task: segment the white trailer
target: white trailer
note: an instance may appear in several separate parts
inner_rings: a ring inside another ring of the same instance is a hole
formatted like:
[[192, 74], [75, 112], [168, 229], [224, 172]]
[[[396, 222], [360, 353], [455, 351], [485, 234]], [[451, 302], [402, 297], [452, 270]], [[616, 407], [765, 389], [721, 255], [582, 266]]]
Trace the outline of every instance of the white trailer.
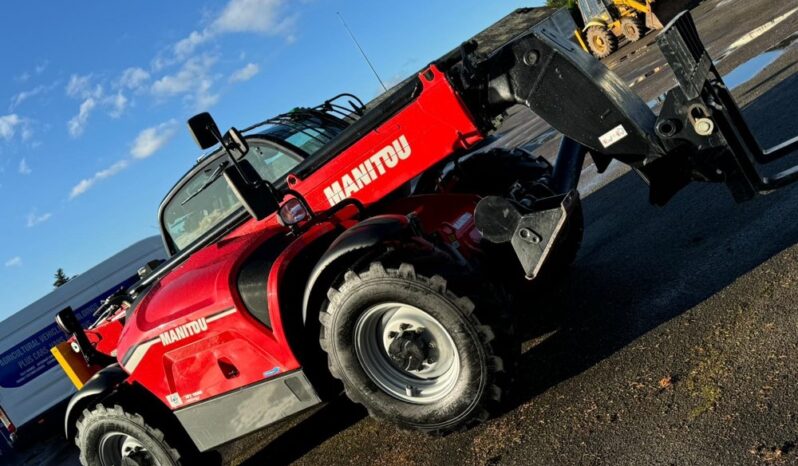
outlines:
[[50, 353], [50, 348], [67, 339], [54, 323], [55, 314], [70, 305], [83, 324], [88, 326], [93, 320], [93, 313], [105, 298], [122, 287], [126, 287], [138, 280], [138, 269], [153, 261], [167, 258], [161, 238], [154, 236], [138, 242], [69, 281], [20, 311], [0, 322], [0, 434], [13, 441], [20, 429], [24, 437], [24, 427], [38, 420], [48, 411], [74, 394], [74, 387]]

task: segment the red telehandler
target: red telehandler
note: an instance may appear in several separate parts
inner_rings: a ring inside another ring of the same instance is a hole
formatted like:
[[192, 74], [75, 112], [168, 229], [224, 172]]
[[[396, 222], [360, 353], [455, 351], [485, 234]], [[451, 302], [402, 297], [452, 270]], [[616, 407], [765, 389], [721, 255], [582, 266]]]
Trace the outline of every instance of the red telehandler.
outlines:
[[[739, 202], [798, 180], [796, 168], [763, 178], [756, 166], [784, 157], [798, 147], [795, 139], [765, 152], [759, 147], [700, 40], [689, 12], [680, 14], [656, 39], [677, 79], [658, 116], [615, 75], [569, 40], [575, 25], [567, 12], [541, 8], [519, 9], [366, 105], [348, 94], [222, 134], [207, 112], [189, 119], [190, 131], [202, 149], [212, 149], [166, 194], [158, 213], [169, 261], [142, 269], [140, 282], [109, 297], [98, 310], [97, 323], [84, 330], [67, 308], [56, 319], [71, 340], [52, 350], [80, 390], [70, 402], [65, 419], [66, 436], [78, 444], [83, 465], [155, 465], [194, 464], [202, 453], [315, 405], [343, 390], [374, 417], [411, 429], [444, 434], [486, 420], [509, 387], [520, 346], [513, 330], [518, 300], [529, 306], [528, 284], [559, 274], [575, 256], [582, 236], [581, 206], [576, 188], [587, 152], [602, 172], [613, 158], [629, 165], [649, 183], [651, 203], [663, 204], [690, 181], [724, 182]], [[524, 104], [564, 135], [554, 166], [522, 150], [484, 149], [509, 107]]]

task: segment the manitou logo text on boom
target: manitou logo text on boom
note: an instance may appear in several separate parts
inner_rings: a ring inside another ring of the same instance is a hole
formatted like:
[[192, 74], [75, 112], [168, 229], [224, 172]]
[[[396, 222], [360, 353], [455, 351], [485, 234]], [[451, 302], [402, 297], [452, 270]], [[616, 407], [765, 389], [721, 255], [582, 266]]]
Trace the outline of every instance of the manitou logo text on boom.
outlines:
[[400, 160], [406, 160], [411, 154], [411, 149], [405, 136], [401, 135], [389, 145], [386, 146], [373, 155], [369, 157], [352, 169], [350, 173], [344, 174], [339, 181], [335, 181], [323, 191], [332, 207], [347, 198], [369, 184], [380, 176], [384, 175], [388, 170], [396, 167]]

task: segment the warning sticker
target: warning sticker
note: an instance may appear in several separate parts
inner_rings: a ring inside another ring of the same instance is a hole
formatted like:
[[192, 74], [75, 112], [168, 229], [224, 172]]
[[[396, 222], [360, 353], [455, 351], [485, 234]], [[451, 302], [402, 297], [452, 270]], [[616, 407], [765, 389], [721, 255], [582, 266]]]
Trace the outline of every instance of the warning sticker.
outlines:
[[624, 125], [619, 125], [598, 138], [600, 142], [605, 149], [611, 146], [626, 137], [628, 134], [623, 126]]
[[166, 398], [171, 407], [174, 408], [180, 407], [183, 403], [181, 398], [179, 394], [177, 393], [174, 393], [167, 395]]

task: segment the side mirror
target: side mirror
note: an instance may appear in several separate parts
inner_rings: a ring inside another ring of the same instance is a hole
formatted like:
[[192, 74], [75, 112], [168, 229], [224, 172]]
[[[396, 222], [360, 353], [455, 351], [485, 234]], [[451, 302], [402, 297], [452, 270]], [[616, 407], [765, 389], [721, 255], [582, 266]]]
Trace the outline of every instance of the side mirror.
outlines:
[[207, 112], [203, 112], [191, 117], [188, 121], [189, 129], [195, 141], [200, 148], [204, 150], [214, 146], [220, 141], [221, 135], [215, 122], [211, 115]]
[[249, 152], [249, 148], [248, 143], [239, 130], [233, 127], [225, 135], [225, 142], [232, 156], [239, 159]]
[[56, 315], [55, 320], [56, 325], [65, 335], [70, 336], [76, 332], [76, 330], [80, 325], [75, 316], [73, 311], [70, 306], [61, 311]]
[[[225, 168], [223, 174], [225, 179], [233, 192], [252, 218], [258, 220], [262, 220], [279, 209], [279, 202], [274, 196], [268, 184], [261, 179], [250, 163], [246, 160], [241, 160], [238, 165], [230, 165]], [[251, 182], [247, 180], [260, 180], [257, 182]], [[247, 178], [242, 175], [243, 171]]]

